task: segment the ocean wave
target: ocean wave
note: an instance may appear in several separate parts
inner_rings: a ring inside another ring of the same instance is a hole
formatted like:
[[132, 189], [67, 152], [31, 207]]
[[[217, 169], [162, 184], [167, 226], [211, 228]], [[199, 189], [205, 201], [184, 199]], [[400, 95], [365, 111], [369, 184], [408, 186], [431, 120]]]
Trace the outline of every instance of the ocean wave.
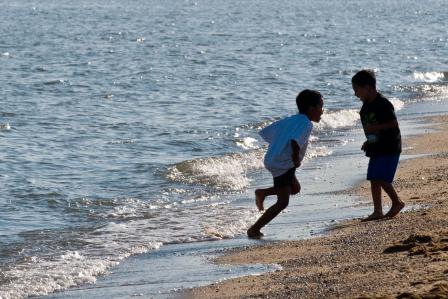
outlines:
[[[314, 125], [316, 129], [321, 130], [335, 129], [346, 128], [356, 126], [357, 122], [360, 120], [359, 111], [355, 109], [349, 109], [345, 110], [325, 111], [322, 117], [320, 122]], [[390, 98], [389, 100], [393, 105], [396, 111], [401, 110], [405, 104], [403, 101], [397, 98]]]
[[57, 291], [61, 291], [73, 286], [95, 282], [98, 276], [105, 273], [107, 269], [118, 264], [123, 259], [133, 254], [142, 253], [160, 247], [160, 244], [146, 244], [144, 249], [140, 248], [128, 248], [123, 255], [105, 257], [97, 256], [97, 257], [86, 255], [83, 251], [59, 250], [59, 254], [54, 254], [43, 256], [32, 256], [24, 259], [19, 263], [7, 268], [2, 269], [2, 277], [0, 277], [0, 298], [23, 298], [33, 296], [42, 296]]
[[354, 126], [360, 119], [358, 110], [353, 109], [348, 110], [330, 111], [326, 111], [322, 116], [321, 121], [317, 124], [315, 124], [315, 127], [320, 130], [325, 129], [335, 129]]
[[425, 84], [414, 86], [396, 86], [395, 89], [399, 91], [406, 92], [411, 92], [411, 97], [410, 102], [413, 103], [417, 102], [436, 101], [447, 100], [448, 96], [448, 85], [444, 83], [431, 83], [429, 84]]
[[431, 98], [437, 99], [440, 97], [444, 97], [448, 96], [448, 85], [438, 85], [432, 84], [430, 85], [424, 85], [420, 87], [420, 91], [422, 95], [422, 97], [427, 99], [433, 97]]
[[395, 111], [397, 111], [401, 110], [404, 106], [405, 105], [404, 101], [403, 101], [398, 98], [394, 98], [394, 97], [389, 99], [392, 104], [393, 104]]
[[448, 72], [414, 72], [413, 75], [414, 79], [418, 81], [421, 81], [431, 83], [445, 81], [448, 79]]
[[[13, 264], [4, 265], [0, 274], [0, 298], [22, 298], [32, 296], [42, 296], [57, 291], [61, 291], [77, 285], [94, 283], [99, 275], [106, 273], [108, 269], [119, 264], [123, 260], [132, 255], [145, 253], [159, 248], [165, 244], [174, 244], [218, 240], [226, 238], [231, 238], [244, 233], [248, 227], [259, 215], [255, 208], [251, 209], [219, 203], [195, 206], [171, 208], [161, 211], [142, 208], [141, 217], [111, 222], [96, 228], [81, 228], [77, 231], [68, 230], [54, 231], [36, 231], [28, 233], [29, 241], [35, 245], [39, 245], [51, 250], [42, 255], [37, 253], [26, 256], [26, 251], [23, 258]], [[25, 248], [30, 247], [24, 243]]]
[[[265, 148], [239, 153], [234, 153], [219, 157], [207, 157], [184, 161], [169, 167], [166, 176], [170, 180], [190, 184], [204, 185], [217, 189], [236, 191], [242, 190], [248, 187], [251, 181], [246, 174], [250, 171], [264, 168], [263, 159], [265, 152]], [[313, 158], [331, 155], [332, 152], [327, 146], [316, 146], [318, 138], [312, 135], [306, 154], [305, 161]]]
[[410, 86], [406, 85], [397, 85], [392, 88], [400, 92], [410, 93], [411, 101], [415, 102], [415, 100], [431, 100], [431, 97], [437, 97], [444, 96], [448, 95], [448, 85], [444, 82], [438, 82], [434, 83], [414, 85]]
[[[22, 298], [32, 296], [41, 296], [53, 292], [65, 289], [75, 285], [94, 282], [96, 276], [104, 272], [107, 266], [104, 262], [99, 263], [85, 261], [79, 253], [68, 251], [61, 255], [52, 257], [52, 261], [34, 256], [29, 258], [9, 269], [3, 269], [0, 290], [0, 298]], [[78, 275], [69, 275], [70, 272]]]
[[334, 152], [325, 146], [318, 146], [316, 147], [310, 147], [310, 149], [308, 149], [305, 156], [305, 160], [310, 159], [312, 159], [318, 157], [322, 157], [331, 155]]
[[[237, 145], [238, 146], [246, 150], [259, 148], [258, 141], [257, 139], [250, 137], [246, 137], [242, 138], [237, 138], [235, 142]], [[236, 137], [238, 137], [237, 135]]]
[[220, 189], [241, 190], [248, 186], [250, 181], [246, 175], [247, 171], [257, 169], [263, 168], [262, 160], [263, 154], [263, 150], [255, 150], [242, 153], [235, 153], [219, 157], [208, 157], [184, 161], [168, 168], [167, 178], [171, 180], [186, 183], [193, 184], [208, 185]]
[[[355, 109], [348, 109], [346, 110], [325, 110], [319, 123], [315, 124], [314, 123], [314, 127], [320, 130], [325, 129], [334, 129], [347, 127], [354, 126], [359, 119], [359, 111]], [[260, 130], [281, 118], [276, 118], [274, 119], [268, 120], [252, 125], [248, 125], [243, 128], [255, 130]], [[253, 140], [248, 140], [246, 142], [250, 142]]]

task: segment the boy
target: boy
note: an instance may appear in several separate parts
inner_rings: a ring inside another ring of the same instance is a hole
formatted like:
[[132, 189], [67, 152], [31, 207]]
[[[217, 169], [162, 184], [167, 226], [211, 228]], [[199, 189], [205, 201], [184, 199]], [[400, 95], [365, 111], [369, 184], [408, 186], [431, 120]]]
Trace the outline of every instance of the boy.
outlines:
[[259, 231], [289, 205], [289, 195], [300, 193], [300, 185], [295, 175], [295, 170], [300, 166], [301, 162], [304, 157], [313, 125], [311, 121], [318, 123], [323, 113], [323, 100], [322, 96], [319, 92], [311, 90], [304, 90], [297, 95], [296, 102], [299, 113], [273, 123], [260, 131], [261, 137], [270, 144], [269, 145], [264, 161], [265, 167], [273, 174], [274, 186], [266, 189], [259, 189], [255, 190], [256, 204], [259, 210], [264, 210], [263, 206], [263, 202], [266, 196], [273, 195], [277, 195], [277, 202], [272, 206], [248, 229], [247, 234], [249, 238], [259, 238], [264, 235]]
[[[367, 180], [370, 180], [372, 198], [374, 206], [374, 212], [362, 221], [368, 221], [380, 219], [386, 217], [394, 217], [403, 209], [405, 205], [399, 198], [392, 184], [397, 167], [401, 151], [401, 136], [399, 127], [393, 105], [382, 95], [376, 90], [376, 79], [374, 73], [366, 70], [361, 70], [352, 77], [352, 86], [355, 94], [363, 103], [360, 113], [361, 120], [365, 134], [367, 139], [364, 143], [361, 148], [369, 159], [367, 174]], [[392, 201], [391, 209], [383, 216], [381, 189], [385, 191]]]

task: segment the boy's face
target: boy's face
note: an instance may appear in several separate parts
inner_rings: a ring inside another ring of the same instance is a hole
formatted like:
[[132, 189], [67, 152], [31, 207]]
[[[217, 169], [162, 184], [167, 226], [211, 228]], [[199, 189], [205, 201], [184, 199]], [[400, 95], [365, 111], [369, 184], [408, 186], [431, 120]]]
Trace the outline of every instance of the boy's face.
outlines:
[[376, 94], [376, 90], [372, 87], [368, 85], [363, 86], [359, 86], [354, 84], [352, 84], [352, 87], [354, 91], [356, 97], [357, 97], [363, 102], [369, 102], [375, 98]]
[[313, 106], [309, 108], [309, 113], [308, 115], [310, 120], [317, 123], [321, 120], [321, 117], [323, 113], [323, 100], [321, 97], [320, 102], [317, 106]]

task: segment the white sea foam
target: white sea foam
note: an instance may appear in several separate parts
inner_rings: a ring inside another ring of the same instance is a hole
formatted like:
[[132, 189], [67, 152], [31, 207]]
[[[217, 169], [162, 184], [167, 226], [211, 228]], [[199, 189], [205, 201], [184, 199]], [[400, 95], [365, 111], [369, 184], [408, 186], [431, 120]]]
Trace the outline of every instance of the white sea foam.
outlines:
[[10, 130], [11, 128], [9, 123], [4, 123], [6, 124], [0, 124], [0, 130]]
[[[154, 217], [147, 217], [140, 220], [123, 222], [111, 222], [90, 232], [81, 232], [79, 236], [71, 232], [68, 236], [61, 233], [62, 242], [77, 242], [78, 237], [90, 245], [75, 251], [63, 251], [59, 249], [42, 256], [33, 256], [25, 258], [21, 261], [3, 269], [0, 278], [0, 298], [23, 298], [31, 296], [40, 296], [57, 291], [63, 290], [76, 285], [94, 283], [99, 275], [104, 274], [108, 268], [116, 265], [122, 260], [132, 255], [144, 253], [159, 248], [163, 243], [178, 242], [183, 242], [187, 237], [179, 237], [179, 231], [166, 219], [166, 214], [156, 213]], [[191, 233], [199, 238], [203, 235], [200, 228], [196, 227], [192, 230], [184, 233]], [[142, 205], [137, 201], [124, 201], [123, 205], [137, 204], [141, 209]], [[152, 212], [150, 208], [142, 209], [141, 214], [145, 215]], [[155, 228], [160, 225], [165, 228], [154, 233]], [[176, 219], [175, 215], [171, 215], [169, 219]], [[45, 238], [44, 231], [41, 238]]]
[[[0, 286], [0, 298], [22, 298], [32, 296], [40, 296], [57, 291], [60, 291], [76, 285], [92, 283], [96, 281], [97, 276], [105, 273], [107, 269], [118, 264], [121, 260], [131, 255], [143, 253], [159, 247], [161, 243], [152, 243], [142, 244], [138, 246], [127, 246], [127, 243], [115, 242], [109, 251], [106, 250], [106, 256], [94, 256], [76, 251], [66, 251], [58, 255], [39, 257], [34, 257], [23, 263], [17, 264], [10, 268], [2, 270], [2, 277], [13, 278], [3, 282]], [[99, 244], [103, 247], [107, 248], [108, 240], [106, 238], [102, 240], [86, 240]]]
[[317, 147], [311, 147], [307, 150], [306, 154], [305, 159], [310, 159], [318, 157], [328, 156], [332, 154], [334, 152], [325, 146], [319, 146]]
[[[265, 149], [258, 149], [241, 153], [235, 153], [219, 157], [213, 157], [203, 158], [185, 161], [172, 166], [168, 169], [167, 178], [171, 180], [191, 184], [196, 184], [210, 186], [218, 189], [233, 190], [233, 191], [242, 190], [250, 185], [250, 180], [247, 175], [248, 171], [260, 169], [264, 169], [263, 160]], [[315, 146], [312, 141], [307, 150], [305, 159], [311, 159], [320, 156], [327, 156], [333, 152], [324, 146]]]
[[175, 165], [169, 168], [167, 176], [170, 180], [194, 184], [200, 184], [212, 186], [218, 188], [223, 188], [233, 190], [240, 190], [248, 186], [250, 181], [246, 174], [248, 170], [259, 169], [263, 167], [262, 161], [263, 151], [258, 150], [242, 153], [237, 153], [219, 157], [213, 157], [203, 158], [185, 161]]
[[0, 298], [22, 298], [32, 296], [41, 296], [53, 292], [66, 289], [76, 285], [95, 282], [98, 275], [105, 272], [106, 269], [116, 263], [105, 260], [95, 259], [86, 259], [77, 252], [73, 252], [67, 251], [60, 255], [45, 259], [36, 257], [30, 264], [18, 264], [11, 268], [2, 270], [3, 277], [15, 277], [0, 285]]
[[444, 82], [438, 82], [434, 83], [430, 83], [419, 85], [412, 86], [408, 86], [398, 85], [393, 87], [400, 92], [410, 92], [414, 94], [413, 98], [409, 102], [411, 103], [423, 101], [436, 101], [445, 100], [448, 96], [448, 85]]
[[446, 85], [423, 85], [425, 86], [421, 86], [421, 90], [425, 97], [426, 98], [432, 98], [430, 97], [437, 98], [442, 97], [448, 95], [448, 86]]
[[[220, 239], [231, 238], [241, 233], [251, 224], [255, 221], [258, 215], [254, 210], [242, 209], [238, 207], [222, 206], [222, 212], [217, 214], [214, 218], [212, 222], [203, 225], [203, 229], [202, 232], [205, 236], [209, 236], [211, 238], [215, 237]], [[239, 218], [235, 218], [229, 222], [228, 216], [237, 214]]]
[[192, 198], [186, 199], [181, 201], [182, 204], [188, 204], [202, 202], [207, 202], [212, 201], [218, 199], [218, 197], [216, 196], [203, 195], [201, 196], [196, 196]]
[[405, 103], [401, 100], [397, 98], [391, 98], [389, 99], [392, 104], [393, 104], [395, 111], [399, 111], [400, 110], [404, 107]]
[[445, 72], [414, 72], [414, 74], [413, 75], [416, 80], [430, 83], [442, 81], [447, 79], [447, 73]]
[[157, 204], [156, 203], [148, 202], [133, 198], [127, 198], [119, 201], [115, 199], [113, 208], [105, 212], [98, 213], [97, 216], [98, 217], [106, 219], [126, 219], [134, 217], [142, 217], [142, 211], [153, 210], [159, 209], [163, 208], [163, 203], [161, 202]]
[[[246, 138], [241, 138], [236, 140], [236, 144], [240, 147], [247, 150], [250, 149], [254, 149], [259, 148], [258, 142], [257, 139], [250, 137], [244, 137]], [[237, 135], [236, 137], [238, 137]]]
[[358, 110], [350, 109], [348, 110], [342, 110], [325, 112], [322, 116], [321, 121], [314, 126], [319, 129], [335, 129], [354, 126], [359, 119], [360, 119]]
[[[326, 111], [322, 116], [321, 121], [317, 124], [315, 124], [315, 128], [320, 130], [324, 129], [335, 129], [346, 128], [355, 126], [360, 119], [359, 111], [354, 109], [347, 109], [349, 110]], [[404, 102], [397, 98], [391, 98], [390, 101], [393, 104], [396, 111], [400, 110], [404, 107]]]

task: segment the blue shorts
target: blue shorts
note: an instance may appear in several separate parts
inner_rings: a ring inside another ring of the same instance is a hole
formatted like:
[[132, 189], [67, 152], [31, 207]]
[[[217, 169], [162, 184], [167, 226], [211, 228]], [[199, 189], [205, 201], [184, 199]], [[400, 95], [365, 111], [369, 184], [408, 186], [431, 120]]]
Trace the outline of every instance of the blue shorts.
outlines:
[[367, 180], [382, 180], [392, 184], [394, 177], [397, 168], [400, 155], [385, 155], [381, 156], [371, 157], [369, 161], [367, 173]]

